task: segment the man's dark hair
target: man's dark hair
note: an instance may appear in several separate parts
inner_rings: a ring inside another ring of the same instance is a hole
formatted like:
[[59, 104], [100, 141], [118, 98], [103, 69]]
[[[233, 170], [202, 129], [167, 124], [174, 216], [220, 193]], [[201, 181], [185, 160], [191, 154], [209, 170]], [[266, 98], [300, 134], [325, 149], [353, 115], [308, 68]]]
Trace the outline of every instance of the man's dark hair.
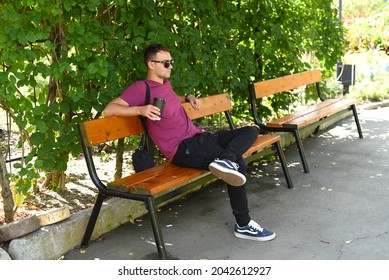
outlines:
[[161, 51], [170, 53], [170, 51], [168, 47], [162, 44], [150, 44], [146, 49], [144, 53], [144, 62], [146, 65], [147, 66], [148, 61], [153, 60], [158, 52], [162, 52]]

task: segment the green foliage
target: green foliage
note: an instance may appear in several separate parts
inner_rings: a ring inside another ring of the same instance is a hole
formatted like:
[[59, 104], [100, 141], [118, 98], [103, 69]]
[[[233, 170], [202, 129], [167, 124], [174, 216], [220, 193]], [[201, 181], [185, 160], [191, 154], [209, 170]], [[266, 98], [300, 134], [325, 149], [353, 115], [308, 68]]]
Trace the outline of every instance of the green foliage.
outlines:
[[389, 2], [382, 0], [377, 0], [371, 1], [363, 0], [355, 1], [354, 0], [351, 6], [351, 3], [346, 2], [343, 11], [343, 19], [346, 32], [345, 37], [347, 41], [346, 50], [354, 52], [356, 51], [377, 50], [381, 50], [389, 54]]
[[350, 52], [345, 57], [345, 63], [356, 65], [356, 81], [350, 90], [351, 97], [361, 100], [373, 101], [381, 101], [389, 98], [389, 85], [387, 82], [389, 78], [389, 56], [384, 53], [385, 52], [374, 50], [367, 50], [369, 51]]
[[384, 0], [361, 0], [353, 1], [343, 1], [343, 18], [345, 30], [345, 37], [347, 41], [346, 48], [346, 53], [343, 59], [343, 63], [356, 65], [356, 81], [350, 90], [350, 96], [361, 100], [376, 101], [380, 101], [389, 98], [389, 87], [387, 83], [389, 75], [389, 2]]
[[[0, 31], [0, 59], [2, 66], [0, 74], [0, 106], [12, 115], [14, 122], [28, 133], [31, 151], [24, 163], [17, 166], [19, 172], [15, 177], [21, 182], [28, 182], [37, 177], [38, 170], [49, 172], [66, 170], [69, 153], [77, 155], [81, 152], [75, 124], [85, 120], [98, 117], [106, 104], [132, 82], [145, 77], [146, 69], [142, 62], [143, 50], [148, 44], [158, 42], [168, 45], [176, 62], [171, 80], [178, 94], [192, 93], [204, 96], [227, 91], [231, 93], [239, 114], [247, 117], [247, 84], [252, 81], [302, 71], [312, 67], [311, 61], [306, 60], [306, 53], [316, 58], [315, 65], [330, 73], [341, 56], [343, 43], [341, 27], [330, 0], [263, 0], [259, 1], [243, 0], [226, 1], [222, 0], [131, 0], [90, 0], [85, 1], [67, 0], [15, 0], [0, 4], [0, 23], [3, 27]], [[286, 108], [289, 100], [281, 99], [272, 104], [279, 108]], [[29, 186], [19, 187], [25, 191]]]
[[[355, 18], [362, 17], [368, 17], [375, 13], [383, 8], [388, 5], [387, 0], [343, 0], [342, 3], [342, 8], [343, 14], [346, 18], [351, 17]], [[338, 0], [335, 1], [338, 2]]]

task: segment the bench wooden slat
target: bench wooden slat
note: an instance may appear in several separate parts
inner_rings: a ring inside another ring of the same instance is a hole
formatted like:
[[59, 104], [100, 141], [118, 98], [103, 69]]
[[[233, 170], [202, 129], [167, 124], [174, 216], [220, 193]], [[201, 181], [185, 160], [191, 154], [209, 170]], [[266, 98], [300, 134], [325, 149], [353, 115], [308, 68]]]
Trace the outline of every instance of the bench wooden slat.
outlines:
[[138, 134], [143, 132], [143, 127], [141, 122], [139, 116], [122, 117], [114, 116], [102, 118], [86, 121], [80, 125], [86, 145], [90, 147], [106, 142]]
[[305, 115], [300, 118], [295, 119], [289, 122], [284, 124], [284, 127], [302, 127], [309, 124], [320, 120], [323, 118], [338, 112], [345, 109], [350, 108], [350, 106], [356, 103], [356, 100], [350, 99], [341, 99], [343, 100], [338, 100], [338, 102], [331, 104], [331, 105], [320, 108], [313, 112]]
[[164, 191], [170, 188], [187, 182], [202, 175], [209, 173], [210, 171], [204, 170], [180, 167], [171, 163], [164, 163], [150, 169], [148, 169], [114, 181], [108, 184], [109, 188], [125, 192], [131, 192], [129, 193], [148, 195], [154, 195]]
[[[118, 185], [128, 185], [129, 183], [134, 184], [138, 184], [144, 181], [148, 181], [150, 177], [156, 177], [162, 174], [168, 170], [173, 170], [173, 171], [180, 168], [180, 167], [169, 162], [159, 164], [152, 168], [139, 172], [131, 174], [127, 177], [124, 177], [116, 180], [107, 184], [109, 186], [113, 184], [120, 186]], [[131, 177], [131, 181], [129, 181], [128, 177]]]
[[282, 127], [283, 125], [293, 121], [293, 120], [298, 119], [315, 111], [319, 109], [324, 107], [329, 106], [339, 101], [337, 100], [339, 99], [329, 99], [312, 106], [308, 107], [298, 112], [287, 115], [276, 120], [273, 120], [267, 123], [267, 126], [272, 127]]
[[302, 86], [309, 85], [314, 83], [321, 82], [322, 78], [320, 70], [311, 70], [313, 71], [308, 71], [268, 80], [254, 83], [255, 94], [257, 99], [270, 95], [275, 94], [281, 93], [287, 91], [298, 88]]
[[279, 135], [273, 134], [262, 134], [258, 136], [256, 140], [253, 144], [243, 155], [243, 157], [245, 157], [249, 156], [255, 152], [257, 152], [279, 141], [281, 141], [281, 137]]
[[186, 168], [181, 167], [180, 169], [174, 172], [170, 171], [171, 172], [166, 173], [159, 177], [151, 178], [148, 182], [144, 182], [138, 185], [131, 188], [130, 192], [134, 193], [138, 193], [148, 191], [151, 195], [155, 195], [163, 192], [174, 187], [179, 187], [180, 185], [187, 184], [194, 180], [194, 179], [198, 179], [202, 176], [211, 173], [207, 170]]
[[191, 120], [192, 120], [212, 115], [218, 113], [226, 111], [231, 110], [233, 106], [231, 99], [227, 93], [219, 94], [218, 95], [208, 96], [200, 99], [201, 105], [201, 110], [194, 110], [190, 103], [183, 103], [183, 106]]

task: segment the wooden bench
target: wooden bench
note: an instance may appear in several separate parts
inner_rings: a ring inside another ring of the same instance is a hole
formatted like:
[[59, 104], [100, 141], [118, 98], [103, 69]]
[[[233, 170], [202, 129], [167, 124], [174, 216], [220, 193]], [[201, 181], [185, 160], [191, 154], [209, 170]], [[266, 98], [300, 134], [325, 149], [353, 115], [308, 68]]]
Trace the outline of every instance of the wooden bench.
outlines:
[[[325, 99], [321, 93], [320, 88], [320, 84], [322, 77], [320, 69], [290, 75], [259, 82], [253, 83], [249, 85], [249, 98], [251, 106], [251, 110], [255, 123], [265, 132], [289, 132], [293, 133], [299, 152], [305, 173], [309, 173], [309, 169], [299, 131], [300, 129], [312, 124], [317, 123], [317, 125], [326, 118], [342, 111], [352, 110], [360, 138], [363, 138], [362, 132], [357, 113], [356, 106], [356, 100], [350, 99], [333, 98], [329, 99]], [[275, 120], [270, 121], [265, 124], [261, 121], [261, 116], [257, 104], [257, 100], [261, 100], [265, 97], [289, 91], [314, 84], [316, 85], [316, 91], [320, 100], [314, 105], [295, 113], [290, 114]]]
[[[125, 137], [130, 137], [142, 133], [143, 129], [139, 116], [125, 117], [112, 116], [88, 121], [78, 124], [78, 129], [86, 163], [91, 179], [98, 189], [98, 193], [81, 245], [82, 249], [88, 246], [94, 227], [104, 199], [108, 197], [118, 197], [145, 202], [151, 221], [158, 252], [160, 259], [167, 259], [165, 246], [155, 207], [161, 203], [173, 198], [209, 181], [217, 179], [207, 170], [193, 169], [180, 167], [170, 163], [162, 163], [152, 168], [111, 182], [106, 185], [100, 180], [95, 168], [92, 148], [100, 144]], [[235, 128], [229, 111], [233, 106], [228, 94], [220, 94], [199, 99], [202, 105], [200, 110], [194, 110], [189, 103], [182, 104], [192, 120], [215, 114], [224, 112], [231, 129]], [[280, 159], [288, 187], [293, 187], [287, 167], [285, 158], [280, 143], [280, 135], [259, 135], [256, 141], [244, 155], [245, 158], [269, 146], [275, 148]]]

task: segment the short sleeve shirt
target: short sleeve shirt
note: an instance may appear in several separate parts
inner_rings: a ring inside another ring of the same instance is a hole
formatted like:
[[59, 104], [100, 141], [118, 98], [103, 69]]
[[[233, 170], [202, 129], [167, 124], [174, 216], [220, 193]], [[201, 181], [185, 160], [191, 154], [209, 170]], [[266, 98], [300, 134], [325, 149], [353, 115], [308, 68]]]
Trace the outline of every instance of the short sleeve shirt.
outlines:
[[[161, 120], [155, 121], [148, 119], [146, 123], [149, 134], [160, 151], [170, 160], [172, 160], [178, 148], [182, 141], [203, 132], [202, 130], [195, 126], [188, 116], [181, 103], [180, 99], [173, 89], [169, 81], [165, 80], [163, 84], [161, 84], [155, 81], [148, 80], [146, 81], [150, 88], [150, 103], [152, 103], [155, 97], [163, 98], [166, 100]], [[129, 106], [139, 106], [144, 105], [145, 100], [146, 86], [144, 81], [137, 81], [126, 89], [120, 96]]]

